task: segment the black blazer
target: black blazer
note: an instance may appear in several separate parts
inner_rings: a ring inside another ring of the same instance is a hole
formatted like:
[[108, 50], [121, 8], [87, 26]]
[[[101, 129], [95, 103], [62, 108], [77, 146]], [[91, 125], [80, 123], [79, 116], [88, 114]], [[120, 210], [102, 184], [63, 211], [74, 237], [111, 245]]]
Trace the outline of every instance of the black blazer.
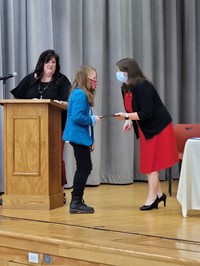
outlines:
[[[132, 99], [132, 108], [133, 112], [137, 112], [140, 119], [137, 121], [144, 135], [147, 140], [158, 134], [169, 124], [172, 120], [171, 116], [166, 108], [162, 102], [158, 93], [153, 85], [148, 81], [146, 80], [142, 82], [138, 82], [135, 86], [129, 87], [131, 93], [133, 94]], [[133, 125], [135, 133], [137, 138], [139, 138], [138, 130], [136, 121], [133, 121]], [[122, 90], [123, 100], [124, 98], [124, 91]]]

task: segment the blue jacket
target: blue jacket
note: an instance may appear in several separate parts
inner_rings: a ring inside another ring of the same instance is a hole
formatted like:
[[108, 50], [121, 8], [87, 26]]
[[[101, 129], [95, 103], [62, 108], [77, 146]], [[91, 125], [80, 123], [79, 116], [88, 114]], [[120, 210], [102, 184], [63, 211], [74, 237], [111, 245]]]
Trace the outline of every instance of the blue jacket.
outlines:
[[95, 117], [92, 113], [91, 108], [88, 101], [87, 96], [83, 90], [79, 88], [75, 88], [71, 94], [68, 103], [67, 120], [63, 134], [62, 140], [66, 141], [71, 142], [78, 144], [87, 146], [91, 146], [93, 143], [93, 139], [91, 135], [91, 130], [93, 130], [92, 126], [93, 126], [95, 122], [96, 122]]

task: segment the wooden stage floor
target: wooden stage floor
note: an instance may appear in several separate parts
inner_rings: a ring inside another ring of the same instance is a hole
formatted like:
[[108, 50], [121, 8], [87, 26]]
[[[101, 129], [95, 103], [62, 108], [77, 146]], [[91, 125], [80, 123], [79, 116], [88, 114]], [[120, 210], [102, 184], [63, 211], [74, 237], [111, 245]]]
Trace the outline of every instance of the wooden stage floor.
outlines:
[[[180, 205], [176, 199], [176, 194], [178, 181], [173, 181], [173, 195], [167, 198], [167, 205], [165, 208], [161, 202], [159, 208], [151, 211], [142, 212], [138, 209], [144, 203], [147, 193], [148, 186], [146, 182], [138, 182], [128, 185], [102, 185], [95, 187], [87, 187], [84, 198], [87, 204], [92, 206], [96, 209], [94, 214], [69, 214], [69, 205], [71, 189], [66, 189], [67, 199], [67, 205], [50, 211], [38, 210], [6, 209], [0, 206], [0, 266], [36, 265], [89, 266], [104, 266], [108, 265], [125, 266], [143, 266], [148, 264], [148, 266], [187, 265], [200, 265], [200, 211], [189, 211], [189, 217], [185, 218], [182, 217]], [[37, 264], [28, 262], [28, 255], [30, 252], [39, 256]], [[164, 192], [168, 195], [168, 182], [164, 180], [161, 184]], [[47, 254], [47, 263], [45, 262]]]

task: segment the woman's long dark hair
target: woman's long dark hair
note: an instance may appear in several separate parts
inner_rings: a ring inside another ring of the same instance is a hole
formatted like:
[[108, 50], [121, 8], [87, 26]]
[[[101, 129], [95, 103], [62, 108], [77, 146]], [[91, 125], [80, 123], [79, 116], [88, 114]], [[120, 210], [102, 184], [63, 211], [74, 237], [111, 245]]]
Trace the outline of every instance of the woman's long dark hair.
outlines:
[[44, 64], [49, 62], [52, 58], [55, 58], [56, 62], [56, 69], [54, 74], [53, 77], [57, 76], [60, 71], [60, 59], [57, 53], [53, 50], [49, 49], [41, 53], [41, 55], [40, 55], [34, 71], [34, 72], [36, 75], [37, 79], [41, 79], [42, 78], [44, 73], [43, 72]]
[[127, 72], [128, 74], [128, 84], [123, 83], [122, 86], [122, 90], [129, 90], [129, 88], [134, 86], [136, 83], [141, 82], [148, 79], [144, 76], [144, 75], [138, 64], [134, 59], [130, 58], [125, 58], [120, 60], [116, 63], [116, 64], [120, 71]]

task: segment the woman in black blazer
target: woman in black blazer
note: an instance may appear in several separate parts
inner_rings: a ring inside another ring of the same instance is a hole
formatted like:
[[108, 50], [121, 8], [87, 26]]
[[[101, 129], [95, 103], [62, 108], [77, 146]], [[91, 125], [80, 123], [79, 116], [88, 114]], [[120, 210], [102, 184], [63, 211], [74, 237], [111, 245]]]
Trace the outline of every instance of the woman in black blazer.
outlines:
[[118, 69], [116, 73], [116, 77], [122, 84], [121, 89], [126, 113], [123, 112], [117, 113], [116, 119], [121, 120], [126, 119], [123, 129], [126, 132], [130, 130], [133, 125], [136, 136], [139, 140], [140, 148], [140, 169], [141, 173], [146, 174], [148, 182], [149, 188], [148, 196], [144, 205], [140, 207], [140, 211], [157, 209], [160, 202], [163, 201], [166, 207], [166, 195], [162, 192], [159, 180], [159, 171], [169, 167], [178, 162], [178, 155], [172, 120], [172, 119], [168, 111], [162, 102], [153, 84], [145, 77], [136, 61], [130, 58], [126, 58], [117, 62]]

